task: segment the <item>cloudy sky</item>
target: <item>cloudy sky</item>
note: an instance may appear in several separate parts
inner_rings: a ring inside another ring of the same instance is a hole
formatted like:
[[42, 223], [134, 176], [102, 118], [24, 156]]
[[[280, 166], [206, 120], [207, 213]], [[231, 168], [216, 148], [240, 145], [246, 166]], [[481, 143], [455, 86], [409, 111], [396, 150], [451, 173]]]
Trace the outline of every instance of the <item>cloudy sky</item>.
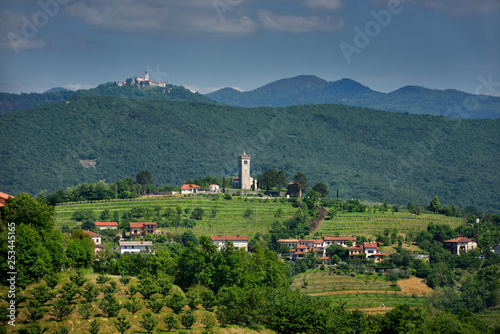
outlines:
[[[329, 81], [350, 78], [379, 91], [388, 92], [406, 85], [417, 85], [439, 89], [453, 88], [473, 93], [480, 83], [480, 76], [500, 83], [500, 0], [295, 0], [9, 0], [0, 0], [0, 92], [40, 92], [58, 86], [73, 89], [94, 87], [103, 82], [124, 80], [135, 75], [142, 75], [147, 66], [154, 80], [163, 80], [204, 93], [223, 87], [251, 90], [275, 80], [310, 73]], [[495, 84], [492, 93], [499, 96], [500, 84]]]

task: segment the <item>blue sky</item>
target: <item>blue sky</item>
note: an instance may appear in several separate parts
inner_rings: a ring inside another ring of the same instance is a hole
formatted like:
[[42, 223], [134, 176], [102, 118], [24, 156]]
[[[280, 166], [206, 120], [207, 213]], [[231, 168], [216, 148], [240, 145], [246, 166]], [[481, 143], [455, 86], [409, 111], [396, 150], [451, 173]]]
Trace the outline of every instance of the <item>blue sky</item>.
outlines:
[[369, 0], [363, 1], [329, 0], [98, 0], [1, 0], [0, 5], [0, 92], [39, 92], [58, 86], [73, 89], [94, 87], [103, 82], [124, 80], [135, 75], [142, 75], [147, 66], [154, 80], [163, 80], [204, 93], [224, 87], [233, 87], [243, 90], [251, 90], [278, 79], [304, 74], [312, 74], [329, 81], [350, 78], [379, 91], [388, 92], [406, 85], [416, 85], [439, 89], [450, 88], [473, 92], [481, 83], [479, 78], [490, 78], [492, 90], [481, 92], [500, 95], [500, 0]]

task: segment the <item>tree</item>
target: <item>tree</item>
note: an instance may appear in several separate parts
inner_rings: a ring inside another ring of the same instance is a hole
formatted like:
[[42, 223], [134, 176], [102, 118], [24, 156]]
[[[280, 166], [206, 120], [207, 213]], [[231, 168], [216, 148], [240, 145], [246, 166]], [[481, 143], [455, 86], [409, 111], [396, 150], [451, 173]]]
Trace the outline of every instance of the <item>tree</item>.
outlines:
[[408, 211], [411, 213], [415, 213], [416, 208], [415, 204], [414, 204], [411, 202], [410, 201], [407, 205]]
[[439, 196], [434, 196], [427, 208], [430, 211], [435, 213], [439, 212], [439, 211], [441, 207], [438, 197]]
[[270, 189], [276, 186], [277, 182], [277, 173], [275, 169], [270, 168], [264, 171], [261, 176], [259, 176], [258, 180], [261, 185], [264, 185], [267, 193]]
[[194, 209], [192, 213], [192, 217], [197, 220], [201, 220], [202, 219], [204, 215], [204, 211], [203, 208], [199, 207], [198, 207]]
[[93, 316], [95, 315], [95, 311], [91, 303], [85, 302], [87, 303], [81, 303], [78, 307], [77, 311], [84, 319], [88, 319]]
[[120, 305], [114, 296], [114, 295], [110, 294], [106, 294], [99, 304], [99, 307], [102, 311], [107, 317], [114, 317], [118, 315], [120, 309]]
[[94, 319], [94, 320], [90, 322], [90, 326], [89, 330], [90, 334], [98, 334], [100, 330], [100, 322], [96, 319]]
[[316, 191], [321, 197], [326, 197], [329, 193], [329, 192], [325, 183], [321, 182], [318, 182], [313, 186], [312, 190]]
[[305, 191], [308, 187], [307, 179], [306, 175], [302, 172], [299, 172], [295, 175], [294, 180], [294, 181], [298, 183], [301, 191]]
[[279, 189], [277, 190], [281, 191], [282, 188], [287, 185], [288, 181], [284, 170], [279, 170], [276, 174], [276, 183]]
[[53, 230], [55, 223], [55, 215], [56, 217], [55, 207], [49, 205], [41, 198], [36, 199], [25, 193], [23, 193], [14, 198], [9, 198], [6, 204], [0, 212], [1, 214], [1, 219], [10, 223], [15, 223], [16, 228], [22, 224], [27, 225], [32, 227], [40, 233], [48, 233]]
[[156, 327], [158, 323], [158, 321], [153, 315], [151, 312], [146, 312], [142, 314], [142, 320], [140, 320], [140, 324], [142, 328], [144, 328], [147, 332], [148, 333], [152, 333]]
[[142, 307], [142, 303], [139, 301], [134, 297], [132, 297], [129, 301], [125, 302], [124, 307], [125, 308], [131, 313], [134, 314], [139, 311]]
[[169, 332], [172, 329], [177, 327], [178, 325], [178, 321], [175, 315], [171, 313], [170, 313], [163, 317], [163, 320]]
[[172, 296], [168, 299], [166, 301], [166, 306], [170, 308], [177, 314], [182, 310], [182, 308], [188, 304], [188, 301], [183, 292], [174, 292]]
[[55, 301], [52, 305], [52, 309], [51, 314], [55, 317], [57, 321], [59, 321], [66, 316], [70, 315], [73, 311], [75, 307], [70, 305], [69, 299], [63, 298]]
[[132, 327], [131, 323], [126, 318], [124, 315], [119, 315], [115, 321], [114, 324], [117, 330], [122, 334], [123, 334], [129, 329]]
[[47, 309], [41, 306], [43, 305], [38, 301], [36, 300], [30, 300], [26, 306], [27, 312], [25, 311], [26, 314], [29, 320], [33, 322], [39, 320], [43, 318], [47, 311]]
[[155, 294], [159, 292], [158, 286], [156, 284], [154, 280], [150, 277], [144, 277], [140, 280], [139, 285], [139, 292], [143, 295], [146, 300], [148, 300]]
[[146, 185], [149, 184], [153, 184], [153, 180], [151, 172], [147, 171], [149, 170], [145, 170], [140, 172], [136, 175], [136, 183], [140, 184], [143, 189], [144, 195], [146, 194]]
[[182, 325], [187, 328], [191, 328], [196, 320], [196, 318], [192, 311], [188, 310], [182, 315], [181, 320]]

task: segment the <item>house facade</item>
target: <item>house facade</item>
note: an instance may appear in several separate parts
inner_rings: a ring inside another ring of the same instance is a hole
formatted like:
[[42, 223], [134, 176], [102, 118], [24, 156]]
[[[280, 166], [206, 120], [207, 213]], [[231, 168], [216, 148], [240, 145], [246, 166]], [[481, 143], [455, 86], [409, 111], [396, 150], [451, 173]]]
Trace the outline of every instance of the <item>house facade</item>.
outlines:
[[102, 230], [107, 229], [115, 229], [115, 231], [118, 227], [118, 223], [116, 222], [95, 222], [95, 226], [98, 228]]
[[298, 259], [304, 257], [307, 253], [314, 252], [322, 259], [322, 262], [326, 262], [328, 258], [328, 255], [326, 251], [328, 247], [333, 244], [337, 244], [344, 247], [348, 247], [348, 243], [353, 242], [351, 243], [356, 244], [356, 237], [323, 237], [325, 238], [307, 239], [279, 239], [278, 243], [290, 249], [289, 258], [293, 260]]
[[240, 248], [246, 250], [244, 251], [248, 251], [248, 240], [249, 240], [248, 236], [210, 236], [211, 239], [214, 245], [216, 245], [218, 249], [219, 250], [227, 244], [227, 242], [231, 242], [235, 248]]
[[214, 192], [212, 193], [219, 192], [220, 190], [220, 189], [219, 185], [215, 184], [211, 184], [209, 187], [209, 192]]
[[100, 245], [102, 242], [102, 235], [95, 233], [91, 231], [85, 231], [83, 232], [91, 236], [92, 240], [93, 241], [95, 245]]
[[472, 239], [462, 236], [458, 236], [457, 238], [446, 240], [443, 243], [444, 248], [448, 249], [452, 254], [456, 255], [460, 255], [460, 253], [469, 251], [474, 249], [477, 248], [477, 243]]
[[182, 185], [180, 193], [183, 194], [193, 194], [201, 192], [201, 187], [195, 184], [186, 184]]
[[376, 242], [365, 242], [362, 244], [349, 247], [349, 258], [353, 258], [357, 256], [362, 255], [367, 259], [372, 259], [375, 263], [379, 263], [383, 262], [385, 257], [390, 256], [390, 253], [382, 253], [380, 247], [382, 243]]
[[151, 253], [152, 241], [146, 241], [140, 240], [142, 241], [120, 241], [119, 244], [120, 254], [129, 253], [137, 253], [144, 252]]
[[130, 224], [129, 222], [130, 230], [130, 235], [133, 236], [144, 236], [147, 234], [156, 234], [156, 230], [157, 224], [156, 222], [131, 222]]

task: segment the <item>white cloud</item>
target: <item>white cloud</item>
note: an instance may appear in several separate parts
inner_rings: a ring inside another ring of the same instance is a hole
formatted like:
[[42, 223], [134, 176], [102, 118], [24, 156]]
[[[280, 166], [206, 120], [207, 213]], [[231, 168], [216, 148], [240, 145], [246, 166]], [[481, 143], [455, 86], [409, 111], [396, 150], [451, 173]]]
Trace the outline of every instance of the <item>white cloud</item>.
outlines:
[[444, 10], [453, 15], [466, 15], [476, 13], [488, 13], [500, 10], [500, 1], [496, 0], [473, 0], [475, 1], [467, 0], [442, 0], [438, 1], [426, 0], [413, 0], [418, 3], [422, 3], [426, 7], [434, 9], [439, 9]]
[[305, 0], [304, 4], [309, 7], [314, 8], [316, 8], [328, 10], [336, 10], [342, 8], [342, 4], [341, 0]]
[[81, 83], [78, 83], [74, 84], [67, 84], [63, 87], [70, 90], [88, 89], [92, 88], [95, 86], [80, 84]]
[[264, 28], [274, 30], [298, 33], [302, 33], [314, 31], [335, 31], [344, 27], [344, 20], [342, 19], [335, 20], [330, 17], [322, 18], [315, 16], [303, 17], [305, 16], [277, 15], [265, 10], [260, 10], [258, 13], [260, 22]]

